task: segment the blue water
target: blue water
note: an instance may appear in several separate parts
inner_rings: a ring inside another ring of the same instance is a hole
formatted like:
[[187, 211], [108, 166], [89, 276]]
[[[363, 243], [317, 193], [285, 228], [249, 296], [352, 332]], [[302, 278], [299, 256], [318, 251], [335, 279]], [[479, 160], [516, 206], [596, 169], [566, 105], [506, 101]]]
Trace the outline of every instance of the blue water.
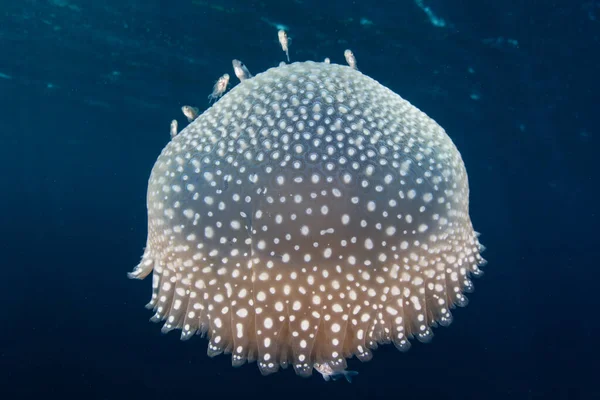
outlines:
[[[292, 1], [16, 0], [0, 2], [0, 182], [2, 268], [0, 278], [0, 396], [4, 399], [37, 398], [89, 399], [260, 398], [419, 399], [600, 399], [597, 381], [599, 288], [598, 249], [598, 149], [600, 1], [500, 0]], [[324, 382], [318, 374], [309, 379], [297, 378], [291, 370], [262, 378], [255, 364], [233, 369], [227, 356], [207, 358], [204, 338], [180, 343], [178, 333], [160, 334], [160, 325], [148, 322], [151, 313], [143, 308], [150, 296], [150, 281], [130, 281], [125, 276], [139, 260], [146, 240], [146, 184], [152, 165], [169, 138], [169, 122], [176, 117], [185, 126], [179, 107], [187, 103], [205, 109], [214, 80], [225, 72], [233, 76], [230, 59], [240, 58], [254, 74], [285, 60], [276, 35], [278, 23], [286, 26], [292, 39], [291, 60], [325, 59], [343, 64], [343, 49], [354, 50], [360, 70], [387, 86], [430, 115], [445, 128], [461, 152], [470, 177], [472, 220], [488, 250], [484, 277], [476, 280], [469, 307], [455, 311], [455, 322], [448, 328], [438, 328], [431, 344], [416, 344], [404, 355], [391, 346], [380, 347], [371, 363], [350, 362], [350, 369], [360, 371], [354, 382]]]

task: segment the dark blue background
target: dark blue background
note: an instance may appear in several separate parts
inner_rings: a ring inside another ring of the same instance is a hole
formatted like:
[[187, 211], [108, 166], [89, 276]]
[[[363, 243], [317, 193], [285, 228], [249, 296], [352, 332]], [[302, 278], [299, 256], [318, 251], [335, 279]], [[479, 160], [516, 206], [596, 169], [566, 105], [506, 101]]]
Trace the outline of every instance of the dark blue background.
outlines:
[[[114, 0], [4, 0], [0, 2], [0, 267], [0, 397], [10, 399], [43, 396], [84, 399], [225, 398], [308, 398], [313, 397], [415, 399], [600, 399], [597, 379], [599, 290], [598, 236], [599, 86], [598, 80], [600, 1], [504, 0], [423, 0], [447, 25], [436, 27], [414, 0], [379, 1], [307, 0], [286, 1]], [[162, 336], [159, 325], [147, 322], [152, 314], [143, 307], [150, 297], [150, 281], [130, 281], [125, 276], [140, 259], [146, 238], [145, 190], [151, 167], [168, 138], [169, 121], [176, 117], [184, 125], [180, 105], [190, 104], [205, 108], [214, 79], [231, 69], [231, 58], [241, 58], [255, 74], [284, 60], [273, 23], [289, 26], [292, 61], [329, 58], [341, 64], [346, 47], [354, 50], [360, 69], [425, 111], [447, 130], [464, 157], [470, 179], [472, 220], [488, 250], [483, 254], [489, 261], [467, 308], [456, 311], [452, 327], [436, 329], [433, 342], [402, 354], [389, 345], [379, 349], [370, 363], [350, 362], [350, 368], [361, 372], [353, 384], [324, 382], [318, 374], [309, 379], [298, 378], [290, 371], [262, 378], [255, 364], [234, 370], [228, 357], [207, 358], [204, 338], [180, 343], [177, 332]]]

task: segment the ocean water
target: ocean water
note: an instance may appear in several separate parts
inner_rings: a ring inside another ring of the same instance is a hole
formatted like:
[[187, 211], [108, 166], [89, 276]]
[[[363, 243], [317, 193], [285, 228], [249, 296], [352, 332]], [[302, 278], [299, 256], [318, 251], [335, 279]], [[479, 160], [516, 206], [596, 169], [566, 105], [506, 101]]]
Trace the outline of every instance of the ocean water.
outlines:
[[[599, 289], [598, 238], [599, 69], [600, 1], [555, 0], [504, 1], [444, 0], [349, 1], [69, 0], [0, 1], [0, 184], [2, 269], [0, 273], [0, 393], [1, 399], [42, 398], [84, 399], [227, 398], [452, 399], [599, 399], [597, 378]], [[451, 327], [434, 329], [435, 339], [429, 344], [414, 343], [410, 352], [400, 353], [391, 345], [381, 346], [368, 364], [350, 359], [348, 368], [360, 372], [351, 385], [344, 381], [325, 382], [318, 373], [307, 379], [297, 377], [291, 369], [263, 378], [255, 364], [232, 369], [229, 356], [206, 357], [206, 340], [199, 337], [181, 343], [178, 333], [160, 334], [160, 325], [148, 321], [152, 313], [144, 308], [150, 297], [150, 281], [131, 281], [125, 276], [139, 261], [146, 239], [146, 187], [152, 165], [169, 139], [169, 122], [175, 118], [185, 127], [180, 107], [186, 103], [206, 110], [213, 82], [225, 72], [234, 77], [230, 60], [242, 59], [254, 74], [285, 60], [276, 36], [280, 25], [289, 30], [291, 61], [325, 59], [344, 64], [343, 50], [353, 49], [360, 70], [404, 97], [442, 125], [460, 150], [469, 174], [471, 216], [489, 261], [483, 277], [476, 280], [469, 306], [455, 311]]]

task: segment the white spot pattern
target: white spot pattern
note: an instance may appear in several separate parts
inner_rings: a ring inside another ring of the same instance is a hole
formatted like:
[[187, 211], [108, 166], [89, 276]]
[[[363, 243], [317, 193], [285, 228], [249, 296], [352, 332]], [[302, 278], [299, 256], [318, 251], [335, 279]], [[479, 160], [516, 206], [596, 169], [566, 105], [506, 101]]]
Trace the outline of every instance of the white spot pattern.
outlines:
[[333, 64], [306, 62], [280, 66], [243, 81], [174, 138], [162, 152], [153, 169], [148, 186], [148, 240], [143, 258], [129, 277], [142, 279], [153, 271], [153, 294], [148, 306], [155, 311], [154, 321], [166, 320], [163, 330], [182, 329], [182, 340], [204, 332], [209, 336], [208, 355], [231, 352], [234, 367], [255, 359], [265, 375], [291, 364], [299, 375], [310, 375], [316, 363], [331, 366], [333, 372], [346, 369], [346, 358], [354, 355], [366, 362], [377, 344], [393, 342], [399, 350], [408, 350], [410, 337], [429, 342], [432, 324], [448, 325], [452, 320], [450, 308], [467, 304], [463, 293], [473, 289], [469, 276], [480, 274], [481, 248], [468, 215], [468, 178], [459, 152], [441, 127], [401, 97], [353, 68]]

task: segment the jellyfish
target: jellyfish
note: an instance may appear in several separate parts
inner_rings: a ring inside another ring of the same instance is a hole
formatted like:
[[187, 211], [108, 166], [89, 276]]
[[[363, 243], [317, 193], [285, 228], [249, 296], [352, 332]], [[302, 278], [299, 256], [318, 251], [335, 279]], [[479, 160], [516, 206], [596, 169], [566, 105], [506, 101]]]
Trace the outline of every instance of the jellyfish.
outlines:
[[198, 334], [208, 337], [208, 355], [231, 354], [233, 366], [256, 361], [262, 374], [269, 374], [291, 365], [298, 376], [310, 376], [315, 366], [325, 366], [331, 374], [343, 373], [351, 356], [367, 362], [379, 344], [393, 343], [401, 352], [409, 349], [412, 337], [426, 343], [433, 337], [432, 326], [451, 324], [453, 307], [467, 305], [465, 293], [473, 289], [470, 278], [481, 274], [482, 249], [469, 217], [469, 190], [467, 174], [460, 153], [442, 127], [399, 95], [350, 66], [312, 62], [298, 62], [275, 67], [241, 82], [172, 139], [162, 151], [151, 172], [147, 191], [148, 233], [144, 256], [129, 276], [140, 280], [152, 273], [152, 297], [147, 307], [154, 311], [153, 321], [164, 321], [163, 332], [179, 329], [183, 340]]

